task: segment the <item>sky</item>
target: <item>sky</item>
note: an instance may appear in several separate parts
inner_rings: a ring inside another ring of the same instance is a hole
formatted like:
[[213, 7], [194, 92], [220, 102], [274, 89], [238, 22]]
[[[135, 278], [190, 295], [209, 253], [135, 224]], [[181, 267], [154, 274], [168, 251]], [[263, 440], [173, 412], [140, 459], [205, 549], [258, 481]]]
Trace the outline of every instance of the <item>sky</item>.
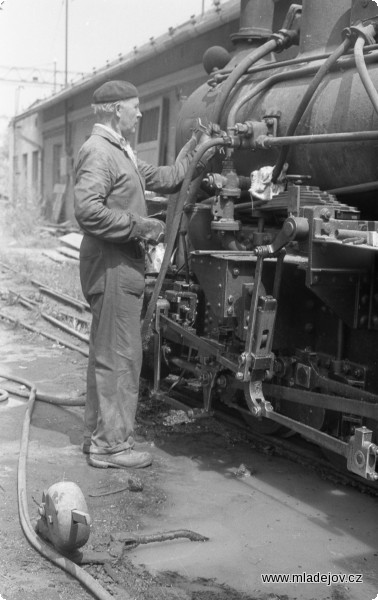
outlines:
[[[79, 73], [91, 73], [93, 69], [105, 66], [107, 60], [115, 60], [119, 53], [126, 54], [136, 46], [141, 46], [152, 38], [166, 33], [168, 29], [188, 21], [192, 15], [198, 15], [213, 8], [213, 0], [0, 0], [0, 127], [4, 127], [12, 116], [28, 107], [37, 99], [47, 97], [52, 93], [54, 77], [59, 91], [59, 83], [64, 81], [65, 58], [66, 6], [68, 11], [68, 82], [77, 77]], [[21, 82], [21, 78], [30, 81], [34, 77], [49, 82], [49, 86]], [[9, 79], [16, 80], [12, 84]]]

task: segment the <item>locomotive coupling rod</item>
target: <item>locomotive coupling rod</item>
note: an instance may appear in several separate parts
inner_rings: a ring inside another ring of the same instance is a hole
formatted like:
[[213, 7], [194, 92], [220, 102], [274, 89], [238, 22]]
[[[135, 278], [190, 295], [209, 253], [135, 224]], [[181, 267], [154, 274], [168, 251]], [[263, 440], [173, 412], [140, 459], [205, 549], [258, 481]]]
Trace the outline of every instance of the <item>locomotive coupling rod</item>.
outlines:
[[378, 455], [378, 447], [371, 442], [373, 432], [365, 427], [357, 428], [354, 434], [348, 443], [342, 441], [329, 435], [274, 411], [270, 402], [265, 399], [262, 389], [261, 381], [252, 381], [245, 384], [245, 396], [248, 407], [252, 415], [258, 418], [265, 417], [286, 427], [302, 435], [307, 439], [312, 441], [321, 446], [346, 458], [348, 470], [368, 480], [374, 481], [378, 481], [378, 474], [375, 469]]
[[302, 435], [306, 438], [327, 449], [343, 456], [347, 459], [349, 448], [349, 444], [311, 427], [280, 414], [272, 410], [267, 410], [263, 404], [261, 407], [261, 416], [274, 421]]

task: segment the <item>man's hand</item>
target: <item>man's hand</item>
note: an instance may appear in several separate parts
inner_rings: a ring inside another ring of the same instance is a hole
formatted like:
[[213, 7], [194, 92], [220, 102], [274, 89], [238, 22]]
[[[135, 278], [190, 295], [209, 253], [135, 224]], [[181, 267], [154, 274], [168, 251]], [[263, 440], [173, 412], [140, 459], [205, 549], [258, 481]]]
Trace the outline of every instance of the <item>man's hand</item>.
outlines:
[[133, 237], [142, 240], [154, 245], [158, 244], [164, 241], [165, 235], [166, 227], [165, 223], [157, 219], [153, 218], [146, 218], [137, 216], [139, 217], [135, 217], [135, 225], [133, 229]]
[[[206, 125], [206, 126], [201, 123], [200, 119], [198, 119], [199, 122], [197, 130], [197, 145], [196, 149], [201, 145], [206, 142], [212, 139], [214, 134], [213, 129], [211, 124]], [[208, 163], [213, 157], [215, 154], [217, 149], [215, 145], [205, 152], [201, 159], [204, 164]]]
[[[201, 162], [205, 164], [207, 164], [212, 159], [216, 152], [217, 148], [216, 146], [213, 146], [206, 151], [201, 158]], [[212, 138], [207, 133], [203, 133], [198, 144], [198, 146], [210, 140]]]

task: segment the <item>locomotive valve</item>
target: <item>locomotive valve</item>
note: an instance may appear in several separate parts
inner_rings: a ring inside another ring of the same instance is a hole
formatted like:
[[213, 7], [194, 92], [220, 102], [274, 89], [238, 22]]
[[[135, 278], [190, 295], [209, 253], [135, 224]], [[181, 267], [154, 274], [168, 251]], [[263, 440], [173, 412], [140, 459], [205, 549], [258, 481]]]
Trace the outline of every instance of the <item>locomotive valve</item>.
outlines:
[[307, 219], [302, 217], [295, 217], [291, 216], [285, 220], [283, 226], [275, 238], [271, 245], [256, 247], [255, 252], [257, 256], [269, 257], [275, 254], [290, 242], [299, 239], [304, 239], [307, 237], [309, 230], [309, 224]]

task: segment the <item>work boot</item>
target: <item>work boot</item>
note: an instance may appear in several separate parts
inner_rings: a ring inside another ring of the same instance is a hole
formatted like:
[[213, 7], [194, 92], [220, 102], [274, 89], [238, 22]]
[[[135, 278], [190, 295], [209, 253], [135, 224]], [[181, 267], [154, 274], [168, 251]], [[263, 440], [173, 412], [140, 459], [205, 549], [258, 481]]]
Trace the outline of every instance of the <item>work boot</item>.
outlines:
[[90, 453], [88, 457], [88, 463], [92, 466], [100, 468], [106, 468], [110, 467], [117, 468], [142, 468], [151, 465], [152, 461], [151, 455], [147, 452], [139, 452], [130, 448], [120, 452], [112, 454], [100, 454]]

